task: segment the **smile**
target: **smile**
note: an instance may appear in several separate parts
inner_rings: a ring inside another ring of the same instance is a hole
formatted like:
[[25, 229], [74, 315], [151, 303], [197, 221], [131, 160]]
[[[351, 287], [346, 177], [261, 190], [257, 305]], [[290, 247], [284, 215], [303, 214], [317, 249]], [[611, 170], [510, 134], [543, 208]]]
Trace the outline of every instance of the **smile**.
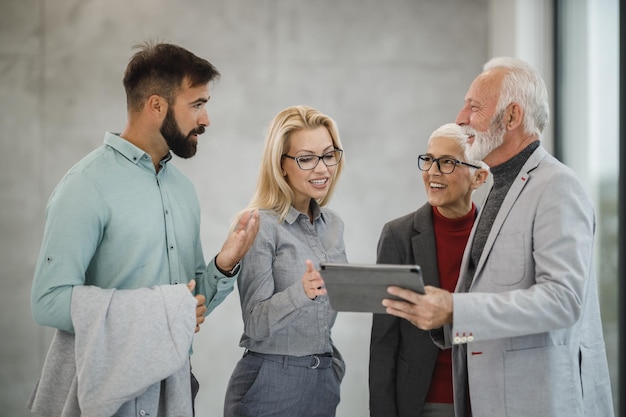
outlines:
[[435, 188], [440, 189], [446, 188], [446, 185], [438, 183], [432, 182], [430, 182], [429, 185], [431, 188]]
[[328, 179], [329, 178], [323, 178], [325, 179], [320, 179], [310, 180], [309, 182], [313, 184], [314, 185], [323, 185], [327, 183]]

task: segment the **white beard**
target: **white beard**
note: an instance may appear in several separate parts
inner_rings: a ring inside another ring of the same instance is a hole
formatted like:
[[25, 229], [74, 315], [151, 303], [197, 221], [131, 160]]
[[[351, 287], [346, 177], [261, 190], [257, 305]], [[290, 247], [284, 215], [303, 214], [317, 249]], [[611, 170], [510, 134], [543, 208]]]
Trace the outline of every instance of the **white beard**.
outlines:
[[474, 135], [474, 139], [472, 143], [468, 145], [467, 155], [470, 160], [479, 160], [481, 161], [495, 149], [502, 145], [504, 141], [504, 134], [506, 131], [505, 127], [501, 125], [501, 117], [495, 117], [486, 132], [478, 132], [471, 128], [466, 128], [465, 133], [469, 135]]

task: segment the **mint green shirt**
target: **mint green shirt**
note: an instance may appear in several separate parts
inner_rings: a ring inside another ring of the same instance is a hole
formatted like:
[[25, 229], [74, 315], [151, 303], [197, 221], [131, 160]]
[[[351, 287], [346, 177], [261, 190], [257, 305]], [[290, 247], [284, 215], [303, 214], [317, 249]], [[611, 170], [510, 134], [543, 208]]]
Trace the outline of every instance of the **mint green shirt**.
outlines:
[[70, 169], [56, 187], [48, 202], [43, 240], [34, 275], [31, 297], [34, 318], [39, 324], [72, 332], [73, 328], [70, 312], [72, 290], [75, 285], [91, 285], [103, 288], [132, 289], [161, 285], [186, 284], [193, 278], [197, 280], [196, 293], [205, 295], [207, 300], [207, 314], [220, 304], [233, 289], [237, 277], [229, 278], [218, 271], [213, 261], [205, 265], [200, 236], [200, 207], [195, 189], [191, 181], [171, 163], [171, 154], [161, 161], [161, 168], [157, 174], [149, 154], [117, 135], [107, 132], [102, 146], [92, 152]]

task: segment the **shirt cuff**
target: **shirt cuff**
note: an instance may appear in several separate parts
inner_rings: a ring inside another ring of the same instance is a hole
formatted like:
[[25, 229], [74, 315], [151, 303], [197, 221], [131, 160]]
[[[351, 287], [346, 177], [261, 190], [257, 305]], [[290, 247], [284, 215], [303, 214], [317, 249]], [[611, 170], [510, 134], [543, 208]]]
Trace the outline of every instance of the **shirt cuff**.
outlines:
[[221, 269], [218, 265], [216, 260], [217, 256], [217, 254], [214, 258], [214, 263], [217, 270], [225, 276], [229, 278], [236, 276], [239, 272], [241, 268], [241, 263], [242, 262], [238, 261], [233, 268], [229, 271], [225, 271]]

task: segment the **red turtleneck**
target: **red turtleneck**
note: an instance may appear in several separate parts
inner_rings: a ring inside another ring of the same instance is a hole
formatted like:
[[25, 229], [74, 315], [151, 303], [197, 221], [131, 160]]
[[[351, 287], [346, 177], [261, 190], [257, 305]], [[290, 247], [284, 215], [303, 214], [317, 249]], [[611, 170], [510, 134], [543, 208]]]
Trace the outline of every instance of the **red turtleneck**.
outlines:
[[[450, 292], [454, 292], [458, 280], [463, 253], [476, 216], [476, 208], [473, 203], [469, 213], [460, 218], [450, 219], [441, 215], [436, 207], [433, 207], [433, 221], [435, 236], [440, 287]], [[439, 352], [426, 401], [436, 403], [453, 403], [451, 348]]]

